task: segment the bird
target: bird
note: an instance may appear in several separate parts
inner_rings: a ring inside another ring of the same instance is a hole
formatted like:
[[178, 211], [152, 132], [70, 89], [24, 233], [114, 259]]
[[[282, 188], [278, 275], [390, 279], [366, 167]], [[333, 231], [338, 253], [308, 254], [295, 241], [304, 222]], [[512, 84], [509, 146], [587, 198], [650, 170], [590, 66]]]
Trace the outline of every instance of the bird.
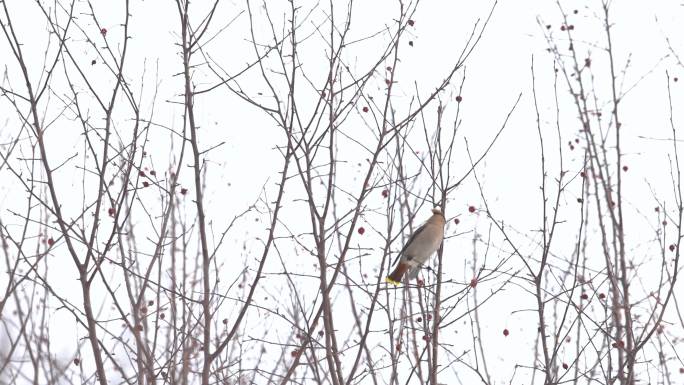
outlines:
[[409, 280], [416, 278], [421, 267], [427, 260], [440, 246], [444, 237], [445, 218], [440, 208], [436, 207], [432, 209], [433, 215], [411, 235], [397, 257], [398, 261], [392, 273], [385, 278], [387, 282], [398, 286], [406, 273]]

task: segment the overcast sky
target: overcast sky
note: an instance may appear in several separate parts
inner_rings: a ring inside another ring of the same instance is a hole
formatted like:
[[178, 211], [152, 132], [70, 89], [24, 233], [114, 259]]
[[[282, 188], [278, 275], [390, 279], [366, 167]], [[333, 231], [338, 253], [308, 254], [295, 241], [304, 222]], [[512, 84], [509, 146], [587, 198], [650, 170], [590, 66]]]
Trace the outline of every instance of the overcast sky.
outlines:
[[[563, 171], [576, 178], [561, 199], [562, 212], [556, 249], [559, 262], [571, 253], [577, 240], [577, 198], [581, 196], [580, 178], [585, 156], [579, 119], [566, 82], [549, 48], [551, 40], [563, 55], [569, 52], [568, 36], [561, 26], [573, 25], [574, 50], [591, 64], [597, 107], [608, 118], [612, 109], [604, 18], [600, 1], [561, 1], [562, 8], [548, 0], [499, 0], [477, 46], [440, 97], [450, 127], [458, 109], [459, 124], [452, 167], [461, 175], [470, 168], [465, 142], [475, 157], [485, 152], [521, 95], [502, 133], [476, 171], [489, 208], [495, 218], [514, 229], [518, 240], [532, 256], [539, 242], [541, 163], [539, 137], [532, 88], [532, 62], [550, 182]], [[684, 57], [684, 8], [679, 1], [618, 1], [610, 4], [612, 41], [621, 104], [623, 172], [629, 246], [637, 260], [650, 260], [660, 252], [654, 234], [659, 222], [652, 209], [664, 202], [674, 208], [671, 166], [673, 159], [668, 92], [669, 74], [675, 124], [681, 127], [683, 91], [684, 67], [675, 54]], [[268, 203], [272, 203], [283, 158], [277, 147], [285, 144], [282, 130], [267, 115], [223, 86], [195, 97], [201, 149], [217, 147], [206, 153], [206, 201], [215, 239], [233, 218], [254, 203], [265, 190]], [[183, 127], [181, 59], [179, 52], [178, 12], [173, 1], [131, 1], [130, 45], [124, 77], [141, 101], [141, 115], [153, 121], [146, 144], [148, 169], [168, 170], [178, 153], [179, 142], [169, 130]], [[491, 1], [421, 1], [412, 17], [413, 23], [402, 43], [394, 90], [398, 115], [406, 114], [413, 99], [431, 94], [459, 57], [474, 26], [479, 32], [491, 9]], [[490, 253], [488, 263], [507, 259], [504, 270], [513, 275], [524, 267], [510, 256], [511, 250], [485, 215], [482, 196], [472, 175], [448, 197], [444, 279], [467, 284], [472, 276], [473, 237], [478, 238], [478, 254]], [[481, 308], [480, 321], [494, 383], [509, 383], [517, 365], [531, 365], [537, 323], [536, 314], [528, 311], [536, 302], [520, 279]], [[48, 99], [39, 107], [50, 125], [46, 132], [50, 161], [54, 166], [79, 153], [58, 172], [58, 192], [75, 198], [63, 200], [66, 213], [80, 210], [85, 146], [81, 131], [61, 99], [70, 93], [60, 65]], [[206, 89], [221, 82], [211, 68], [235, 74], [255, 59], [244, 1], [227, 1], [221, 2], [208, 35], [216, 35], [195, 57], [197, 67], [192, 78], [197, 89]], [[343, 60], [360, 73], [372, 63], [388, 39], [381, 31], [397, 21], [397, 0], [355, 0], [349, 50]], [[33, 1], [8, 0], [7, 5], [35, 84], [44, 76], [44, 52], [56, 49], [45, 20]], [[253, 263], [263, 243], [268, 212], [252, 212], [230, 232], [220, 254], [220, 270], [229, 282], [239, 276], [236, 265]], [[84, 36], [101, 38], [84, 4], [77, 4], [81, 32], [74, 32], [69, 44], [75, 57], [104, 94], [114, 82], [103, 40], [96, 41], [97, 51]], [[325, 46], [315, 27], [324, 21], [330, 5], [297, 0], [306, 19], [299, 36], [312, 35], [302, 46], [299, 59], [314, 83], [323, 84], [327, 75]], [[340, 183], [357, 193], [369, 153], [351, 139], [339, 144], [341, 164], [338, 168]], [[106, 28], [107, 43], [115, 53], [122, 48], [122, 1], [97, 1], [93, 4], [101, 28]], [[25, 205], [26, 193], [14, 174], [0, 169], [0, 217], [12, 227], [12, 213]], [[310, 232], [307, 212], [303, 211], [301, 187], [293, 187], [285, 206], [279, 237]], [[68, 356], [84, 333], [67, 312], [56, 312], [51, 321], [60, 327], [51, 334], [62, 353]], [[4, 37], [0, 42], [0, 65], [3, 71], [2, 87], [21, 93], [25, 91], [19, 68]], [[5, 153], [21, 125], [13, 106], [6, 97], [0, 101], [0, 149]], [[360, 225], [382, 230], [386, 202], [379, 189], [370, 193]], [[379, 267], [383, 241], [379, 233], [369, 232], [352, 242], [370, 255], [364, 261], [368, 272]], [[361, 143], [373, 140], [374, 135], [359, 104], [349, 118], [345, 133]], [[462, 321], [449, 328], [442, 340], [458, 351], [472, 349], [470, 323]], [[78, 300], [77, 273], [71, 265], [55, 263], [51, 280], [59, 280], [66, 295]], [[269, 91], [254, 69], [238, 80], [241, 88], [255, 98]], [[283, 251], [292, 267], [311, 274], [312, 256], [302, 257], [295, 244]], [[271, 35], [261, 4], [254, 4], [257, 40], [266, 44]], [[131, 128], [129, 109], [115, 110], [115, 127], [125, 138]], [[282, 28], [286, 1], [266, 1], [277, 29]], [[83, 97], [83, 109], [95, 122], [103, 117], [94, 98]], [[382, 70], [364, 94], [380, 99], [385, 91]], [[418, 127], [406, 139], [419, 154], [428, 150]], [[314, 301], [317, 281], [301, 282], [304, 300]], [[496, 290], [505, 279], [502, 275], [478, 287], [484, 294]], [[477, 378], [462, 366], [454, 366], [460, 380], [467, 385]], [[192, 174], [187, 167], [180, 178], [181, 186], [192, 188]], [[153, 208], [161, 199], [148, 190], [141, 197]], [[433, 127], [437, 103], [426, 108], [426, 123]], [[260, 295], [276, 297], [284, 285], [264, 288]], [[430, 201], [416, 215], [417, 224], [429, 217]], [[210, 2], [195, 1], [197, 22]], [[57, 244], [53, 258], [67, 258], [65, 245]], [[141, 218], [134, 218], [142, 234], [152, 226]], [[456, 383], [456, 373], [444, 371], [443, 383]], [[278, 274], [282, 266], [273, 260], [266, 272]], [[658, 274], [658, 264], [644, 267], [644, 274]], [[346, 2], [333, 0], [341, 19]], [[380, 346], [388, 341], [382, 334], [372, 342]], [[29, 157], [30, 145], [23, 146], [22, 157]], [[557, 155], [559, 146], [563, 152], [563, 170]], [[427, 179], [415, 189], [428, 191]], [[399, 240], [391, 246], [396, 253], [401, 247]], [[637, 289], [649, 293], [652, 283]], [[142, 248], [152, 248], [141, 236]], [[528, 371], [514, 378], [529, 379]], [[554, 83], [558, 94], [558, 113], [555, 100]], [[475, 206], [478, 212], [470, 214], [467, 207]], [[84, 83], [76, 86], [87, 95]], [[416, 172], [419, 156], [412, 160]], [[559, 144], [556, 121], [562, 136]]]

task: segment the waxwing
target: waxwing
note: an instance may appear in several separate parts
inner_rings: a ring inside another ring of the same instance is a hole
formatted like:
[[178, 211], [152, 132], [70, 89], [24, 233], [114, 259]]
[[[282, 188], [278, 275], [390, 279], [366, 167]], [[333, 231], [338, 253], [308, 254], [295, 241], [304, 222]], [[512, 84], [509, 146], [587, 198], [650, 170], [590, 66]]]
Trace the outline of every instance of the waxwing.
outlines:
[[427, 260], [440, 246], [443, 240], [444, 234], [445, 218], [440, 208], [434, 208], [432, 211], [433, 215], [421, 226], [414, 231], [402, 249], [397, 257], [399, 260], [394, 270], [386, 279], [387, 282], [397, 285], [401, 282], [406, 273], [407, 281], [416, 278], [420, 269]]

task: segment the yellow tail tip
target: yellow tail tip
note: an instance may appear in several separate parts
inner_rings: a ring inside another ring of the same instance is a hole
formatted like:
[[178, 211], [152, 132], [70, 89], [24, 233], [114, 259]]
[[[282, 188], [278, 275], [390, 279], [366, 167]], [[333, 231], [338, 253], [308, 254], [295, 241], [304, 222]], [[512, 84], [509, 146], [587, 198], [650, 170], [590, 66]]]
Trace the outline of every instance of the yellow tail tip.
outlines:
[[390, 283], [394, 285], [395, 286], [399, 286], [400, 284], [400, 282], [394, 280], [389, 277], [386, 277], [385, 281], [388, 283]]

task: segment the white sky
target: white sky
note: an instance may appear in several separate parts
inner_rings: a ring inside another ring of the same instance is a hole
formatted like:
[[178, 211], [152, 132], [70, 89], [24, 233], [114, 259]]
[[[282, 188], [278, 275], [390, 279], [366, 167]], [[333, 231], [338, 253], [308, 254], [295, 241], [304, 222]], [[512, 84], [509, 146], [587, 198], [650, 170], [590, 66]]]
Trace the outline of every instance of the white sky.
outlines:
[[[478, 171], [493, 215], [518, 231], [528, 252], [534, 251], [540, 224], [540, 156], [533, 101], [530, 65], [534, 55], [538, 96], [550, 177], [558, 174], [552, 58], [539, 23], [549, 24], [559, 46], [565, 45], [559, 10], [554, 1], [531, 0], [527, 1], [504, 0], [499, 2], [481, 42], [467, 62], [454, 169], [468, 170], [463, 138], [467, 137], [473, 154], [481, 154], [497, 132], [520, 92], [523, 96], [503, 133]], [[684, 37], [681, 32], [684, 8], [678, 1], [619, 1], [612, 4], [614, 53], [623, 90], [629, 90], [621, 105], [624, 163], [630, 167], [624, 178], [628, 216], [626, 229], [635, 260], [659, 258], [654, 238], [656, 196], [674, 208], [668, 156], [672, 154], [671, 138], [665, 72], [683, 79], [672, 87], [676, 123], [683, 98], [684, 69], [668, 52], [666, 37], [678, 54], [684, 55]], [[284, 144], [282, 132], [269, 118], [222, 87], [196, 99], [202, 149], [226, 142], [209, 154], [207, 204], [215, 234], [256, 200], [265, 185], [271, 202], [283, 157], [273, 147]], [[154, 112], [155, 123], [177, 129], [182, 125], [180, 102], [182, 62], [178, 52], [178, 14], [172, 1], [132, 1], [131, 38], [126, 77], [138, 94], [144, 80], [142, 115], [149, 116], [157, 69], [159, 86]], [[414, 17], [413, 47], [403, 44], [395, 92], [409, 100], [417, 83], [423, 96], [432, 91], [456, 60], [477, 18], [486, 19], [491, 1], [422, 1]], [[530, 365], [536, 327], [535, 314], [527, 311], [535, 302], [520, 280], [483, 307], [480, 315], [488, 362], [495, 383], [509, 383], [516, 364]], [[490, 226], [485, 216], [467, 213], [469, 204], [482, 208], [482, 200], [472, 177], [451, 195], [446, 216], [460, 216], [460, 225], [447, 227], [447, 235], [467, 232], [446, 242], [445, 278], [462, 283], [471, 279], [472, 230], [486, 238]], [[576, 50], [591, 58], [604, 116], [610, 113], [604, 31], [597, 1], [561, 1], [575, 28]], [[237, 16], [236, 21], [205, 48], [213, 60], [232, 73], [254, 59], [248, 40], [248, 22], [242, 1], [222, 2], [214, 26], [218, 28]], [[47, 37], [45, 20], [32, 1], [11, 0], [7, 3], [30, 66], [32, 79], [40, 78]], [[268, 217], [251, 214], [232, 231], [220, 254], [227, 283], [235, 279], [236, 266], [258, 257]], [[351, 35], [358, 39], [393, 23], [397, 10], [397, 1], [356, 0]], [[579, 124], [564, 81], [559, 78], [560, 116], [565, 171], [580, 172], [583, 159], [581, 144], [572, 152], [565, 143], [578, 138]], [[83, 153], [81, 127], [63, 116], [46, 133], [51, 164], [57, 164], [76, 152]], [[555, 253], [571, 253], [576, 234], [576, 201], [581, 186], [576, 180], [561, 201], [568, 224], [560, 226]], [[11, 225], [11, 210], [22, 210], [27, 196], [7, 170], [0, 170], [0, 216]], [[81, 207], [79, 158], [59, 172], [58, 191], [75, 199], [65, 201], [65, 212], [76, 213]], [[100, 24], [108, 29], [108, 42], [116, 50], [121, 42], [122, 5], [115, 1], [94, 3]], [[340, 177], [352, 191], [358, 191], [367, 156], [360, 147], [346, 142], [343, 154], [349, 166], [340, 170]], [[320, 85], [327, 72], [321, 39], [315, 36], [300, 51], [304, 67]], [[154, 126], [149, 137], [150, 168], [166, 170], [171, 152], [168, 131]], [[77, 339], [62, 329], [75, 330], [79, 337], [84, 336], [67, 313], [56, 313], [53, 318], [55, 345], [63, 347], [62, 354], [70, 354]], [[293, 232], [307, 232], [300, 192], [294, 186], [282, 215]], [[0, 39], [0, 65], [6, 73], [1, 85], [21, 91], [24, 85], [5, 39]], [[374, 60], [383, 38], [352, 46], [346, 58], [360, 70]], [[78, 300], [77, 273], [70, 263], [55, 263], [50, 276]], [[0, 103], [0, 143], [5, 144], [17, 134], [17, 117], [5, 98]], [[384, 202], [379, 191], [371, 193], [361, 225], [383, 227]], [[370, 231], [352, 242], [371, 251], [363, 263], [368, 268], [379, 265], [382, 239]], [[456, 323], [441, 338], [457, 351], [469, 349], [470, 324]], [[96, 66], [86, 66], [96, 80], [95, 86], [105, 91], [114, 81], [98, 57]], [[75, 33], [71, 48], [84, 64], [96, 57], [94, 51]], [[217, 78], [204, 66], [193, 77], [198, 89], [217, 83]], [[506, 258], [509, 249], [495, 233], [492, 240], [491, 261]], [[253, 96], [265, 87], [255, 71], [240, 82]], [[297, 249], [287, 250], [291, 265], [311, 274], [312, 260], [298, 260]], [[456, 85], [440, 95], [451, 118], [455, 109]], [[54, 97], [42, 107], [49, 121], [60, 113], [60, 102]], [[354, 118], [360, 140], [373, 139], [360, 114]], [[118, 114], [117, 129], [126, 135], [130, 110]], [[454, 367], [463, 383], [473, 383], [472, 373], [458, 365]], [[53, 85], [58, 96], [69, 93], [61, 73]], [[80, 25], [97, 38], [96, 26], [82, 13]], [[382, 97], [382, 73], [366, 91]], [[103, 118], [92, 99], [85, 99], [94, 120]], [[68, 258], [65, 245], [58, 243], [51, 258]], [[288, 5], [283, 1], [268, 1], [272, 14], [279, 18], [279, 7]], [[482, 294], [498, 288], [501, 278], [494, 282], [479, 285]], [[140, 196], [153, 207], [159, 198], [150, 190]], [[191, 169], [185, 168], [180, 184], [191, 187]], [[312, 13], [312, 20], [322, 22], [326, 3]], [[457, 383], [452, 371], [444, 371], [443, 383]], [[414, 148], [425, 152], [425, 142], [416, 134]], [[275, 257], [266, 270], [279, 273], [280, 266]], [[523, 267], [513, 258], [506, 266], [514, 271]], [[264, 295], [276, 295], [278, 286], [264, 288]], [[430, 214], [426, 205], [416, 218], [421, 221]], [[386, 327], [386, 317], [379, 315], [378, 328]], [[142, 235], [150, 225], [138, 219]], [[387, 338], [381, 334], [374, 342], [387, 345]], [[262, 29], [256, 35], [268, 39], [269, 32]], [[508, 338], [500, 335], [504, 327], [512, 331]], [[516, 374], [518, 380], [527, 379], [530, 372]], [[433, 122], [436, 104], [427, 109]], [[453, 83], [458, 84], [464, 72], [459, 70]], [[196, 1], [195, 7], [206, 7], [209, 2]], [[644, 283], [644, 293], [657, 281]], [[312, 2], [298, 2], [307, 10]], [[140, 246], [152, 250], [150, 241]], [[332, 2], [343, 10], [343, 1]], [[301, 282], [304, 288], [317, 283]], [[314, 292], [302, 298], [313, 300]], [[248, 321], [259, 321], [255, 313]], [[303, 28], [312, 31], [311, 22]], [[486, 245], [478, 244], [480, 254]]]

